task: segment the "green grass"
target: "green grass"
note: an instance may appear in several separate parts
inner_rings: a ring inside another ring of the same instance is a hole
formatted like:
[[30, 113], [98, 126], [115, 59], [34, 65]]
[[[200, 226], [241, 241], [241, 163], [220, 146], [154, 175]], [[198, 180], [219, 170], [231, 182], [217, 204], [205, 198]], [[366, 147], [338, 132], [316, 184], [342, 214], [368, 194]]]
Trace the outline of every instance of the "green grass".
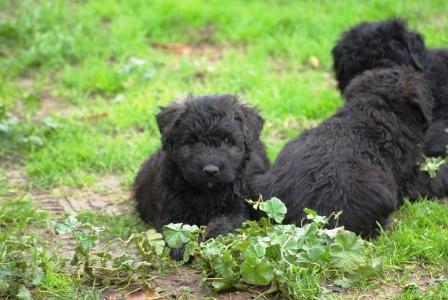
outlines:
[[0, 204], [0, 296], [8, 295], [13, 296], [20, 296], [25, 300], [31, 291], [33, 296], [39, 299], [56, 299], [60, 298], [71, 299], [82, 297], [89, 299], [97, 298], [98, 291], [87, 288], [80, 290], [76, 279], [62, 270], [67, 262], [61, 257], [52, 252], [48, 251], [50, 244], [42, 239], [42, 235], [49, 226], [50, 218], [47, 212], [38, 209], [35, 204], [30, 201], [29, 197], [11, 199]]
[[[7, 183], [5, 171], [0, 170], [0, 190], [4, 198], [15, 198], [15, 190], [24, 193], [36, 189], [93, 187], [103, 175], [118, 174], [128, 187], [142, 161], [160, 145], [158, 132], [154, 118], [159, 106], [188, 93], [237, 93], [249, 103], [258, 106], [266, 122], [262, 137], [272, 160], [286, 143], [306, 128], [328, 117], [342, 103], [332, 75], [330, 51], [341, 31], [361, 21], [377, 20], [395, 16], [408, 20], [411, 26], [423, 33], [427, 44], [432, 47], [448, 46], [448, 23], [445, 17], [448, 13], [447, 1], [389, 1], [383, 0], [361, 1], [295, 1], [279, 0], [265, 1], [133, 0], [124, 2], [116, 0], [67, 1], [20, 1], [6, 0], [0, 3], [0, 159], [24, 170], [27, 176], [25, 187], [17, 187]], [[439, 276], [447, 271], [447, 247], [448, 209], [435, 202], [424, 201], [407, 205], [399, 212], [393, 230], [387, 231], [375, 242], [373, 251], [384, 257], [387, 274], [383, 280], [397, 286], [399, 299], [441, 298], [447, 291], [446, 283], [436, 284], [426, 290], [405, 288], [414, 272]], [[114, 233], [123, 237], [142, 228], [136, 218], [123, 216], [113, 225], [107, 215], [85, 212], [79, 216], [83, 221], [111, 226]], [[60, 276], [57, 264], [47, 267], [50, 281], [45, 283], [46, 289], [58, 295], [80, 295], [82, 288]], [[41, 226], [37, 223], [28, 223], [30, 210], [17, 210], [17, 216], [10, 213], [0, 215], [0, 226], [17, 229], [17, 233]], [[163, 45], [193, 51], [185, 55], [163, 49]], [[380, 281], [366, 284], [368, 290], [382, 285]], [[9, 208], [0, 201], [1, 212]]]
[[[406, 3], [386, 1], [374, 1], [367, 3], [351, 1], [307, 1], [301, 2], [221, 1], [130, 1], [124, 6], [115, 1], [5, 1], [2, 5], [5, 16], [0, 23], [1, 69], [0, 97], [8, 108], [18, 115], [31, 115], [51, 95], [69, 108], [70, 117], [58, 115], [55, 111], [53, 118], [64, 126], [48, 139], [44, 147], [23, 153], [23, 157], [32, 181], [43, 186], [62, 184], [85, 185], [94, 181], [83, 179], [87, 173], [91, 175], [112, 171], [133, 174], [144, 157], [158, 146], [153, 117], [158, 107], [187, 92], [204, 93], [235, 92], [259, 107], [271, 126], [265, 127], [264, 136], [270, 157], [274, 158], [286, 140], [294, 136], [307, 125], [329, 116], [340, 103], [331, 72], [330, 50], [342, 30], [362, 20], [372, 20], [395, 16], [403, 17], [425, 34], [428, 45], [441, 47], [448, 42], [443, 16], [448, 10], [443, 1], [410, 1]], [[175, 44], [197, 45], [200, 55], [184, 56], [150, 46], [156, 44]], [[287, 131], [283, 122], [284, 118], [292, 118], [302, 125]], [[23, 91], [22, 85], [24, 78], [32, 81], [31, 91]], [[106, 114], [104, 118], [97, 121], [89, 121], [88, 116]], [[311, 57], [318, 58], [319, 64], [315, 69], [310, 62]], [[134, 57], [144, 61], [143, 65], [132, 64]], [[104, 153], [93, 153], [102, 144]], [[35, 103], [31, 105], [25, 100], [31, 96]], [[278, 130], [285, 131], [279, 139]], [[72, 151], [75, 144], [80, 151]], [[144, 137], [139, 132], [147, 129]], [[150, 142], [141, 144], [145, 137]], [[23, 103], [19, 110], [17, 102]]]
[[448, 233], [448, 222], [447, 209], [445, 205], [429, 201], [423, 201], [413, 204], [407, 202], [397, 214], [399, 220], [392, 231], [384, 233], [376, 242], [378, 249], [388, 255], [391, 264], [398, 265], [414, 261], [425, 263], [435, 263], [444, 268], [448, 267], [448, 240], [445, 238]]

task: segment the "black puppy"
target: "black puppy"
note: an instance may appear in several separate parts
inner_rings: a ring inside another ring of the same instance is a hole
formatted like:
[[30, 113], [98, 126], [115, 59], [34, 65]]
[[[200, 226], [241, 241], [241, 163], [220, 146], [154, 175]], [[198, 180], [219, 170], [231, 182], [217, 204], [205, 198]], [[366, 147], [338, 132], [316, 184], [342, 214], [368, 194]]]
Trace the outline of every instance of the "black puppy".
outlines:
[[399, 205], [405, 196], [415, 199], [422, 196], [435, 197], [445, 195], [444, 172], [440, 172], [437, 178], [433, 179], [421, 171], [416, 163], [421, 155], [417, 145], [423, 141], [423, 130], [430, 120], [433, 98], [421, 75], [408, 68], [395, 67], [388, 69], [380, 69], [366, 72], [356, 77], [345, 90], [345, 105], [331, 117], [315, 128], [308, 130], [297, 139], [288, 143], [279, 155], [276, 161], [267, 173], [259, 176], [257, 182], [258, 190], [267, 200], [274, 195], [284, 201], [288, 209], [285, 223], [300, 223], [304, 216], [303, 208], [315, 209], [319, 214], [328, 216], [334, 212], [343, 211], [339, 221], [345, 228], [365, 237], [375, 236], [377, 232], [377, 223], [385, 225], [389, 216]]
[[[241, 103], [234, 95], [213, 95], [211, 96], [190, 96], [182, 102], [175, 102], [163, 108], [156, 118], [162, 138], [162, 149], [153, 154], [142, 166], [135, 180], [134, 187], [134, 196], [137, 203], [137, 209], [142, 219], [153, 224], [159, 232], [167, 223], [182, 223], [200, 225], [207, 225], [206, 238], [228, 233], [238, 227], [251, 216], [250, 209], [245, 200], [252, 197], [249, 181], [256, 174], [263, 173], [269, 168], [269, 162], [263, 145], [260, 140], [260, 134], [264, 121], [255, 109]], [[173, 254], [178, 259], [181, 251]]]
[[334, 70], [339, 89], [343, 92], [351, 80], [363, 71], [379, 67], [389, 67], [398, 65], [411, 67], [418, 71], [422, 71], [427, 78], [435, 99], [435, 104], [433, 110], [433, 123], [429, 125], [424, 144], [424, 153], [429, 156], [438, 156], [446, 154], [446, 147], [448, 143], [448, 135], [445, 130], [448, 126], [448, 51], [427, 49], [422, 36], [416, 32], [409, 30], [403, 21], [394, 19], [386, 21], [359, 24], [344, 32], [332, 51], [334, 63]]

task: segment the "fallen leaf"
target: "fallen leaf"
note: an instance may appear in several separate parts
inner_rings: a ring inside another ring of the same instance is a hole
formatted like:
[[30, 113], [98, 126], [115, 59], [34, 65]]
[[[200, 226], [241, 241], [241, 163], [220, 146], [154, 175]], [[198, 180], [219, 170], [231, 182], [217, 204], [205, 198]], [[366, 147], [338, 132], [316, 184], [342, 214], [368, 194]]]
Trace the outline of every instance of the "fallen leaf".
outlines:
[[194, 52], [194, 48], [192, 46], [185, 44], [175, 43], [177, 44], [169, 44], [153, 43], [152, 46], [153, 48], [165, 50], [170, 51], [176, 54], [182, 55], [186, 55], [191, 54]]
[[313, 68], [318, 68], [320, 65], [319, 59], [315, 56], [311, 56], [310, 59], [310, 63]]
[[108, 113], [106, 112], [103, 112], [99, 113], [86, 116], [81, 118], [81, 120], [87, 121], [91, 121], [96, 122], [107, 117], [108, 115]]
[[247, 293], [231, 292], [229, 293], [225, 293], [221, 294], [218, 296], [218, 300], [244, 300], [253, 299], [251, 294]]

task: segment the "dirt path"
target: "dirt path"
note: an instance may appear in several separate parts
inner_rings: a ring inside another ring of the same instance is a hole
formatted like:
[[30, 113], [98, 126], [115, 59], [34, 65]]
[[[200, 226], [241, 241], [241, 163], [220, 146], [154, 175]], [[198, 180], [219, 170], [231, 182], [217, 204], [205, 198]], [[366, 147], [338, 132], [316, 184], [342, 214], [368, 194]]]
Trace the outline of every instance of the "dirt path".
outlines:
[[116, 214], [128, 213], [132, 211], [132, 202], [130, 199], [130, 192], [121, 185], [122, 180], [120, 176], [116, 175], [108, 175], [101, 178], [92, 186], [87, 188], [74, 188], [65, 186], [49, 189], [28, 189], [26, 186], [27, 181], [25, 171], [21, 165], [9, 165], [7, 166], [2, 166], [7, 180], [10, 191], [16, 194], [29, 194], [33, 200], [37, 202], [39, 207], [50, 212], [55, 215], [62, 215], [65, 213], [77, 213], [83, 210], [89, 210], [95, 212], [100, 212]]
[[95, 212], [101, 212], [113, 214], [118, 214], [129, 213], [132, 209], [132, 203], [130, 200], [130, 193], [121, 186], [121, 177], [114, 175], [111, 175], [100, 178], [93, 187], [77, 189], [65, 187], [60, 187], [48, 190], [37, 190], [31, 191], [32, 198], [39, 203], [41, 207], [55, 214], [68, 213], [77, 213], [83, 210], [89, 210]]
[[[117, 175], [108, 175], [101, 178], [92, 186], [87, 188], [81, 188], [59, 187], [51, 189], [26, 189], [27, 180], [24, 168], [19, 165], [0, 165], [5, 173], [9, 191], [8, 195], [0, 196], [0, 200], [19, 195], [29, 194], [32, 200], [36, 202], [41, 209], [49, 212], [54, 216], [61, 217], [67, 213], [77, 213], [83, 210], [88, 210], [94, 212], [103, 212], [113, 214], [124, 214], [131, 213], [133, 209], [130, 192], [121, 185], [122, 179]], [[200, 272], [189, 267], [182, 266], [174, 269], [165, 274], [155, 274], [151, 281], [151, 285], [158, 288], [152, 289], [145, 288], [132, 293], [132, 290], [140, 287], [133, 287], [124, 291], [105, 290], [100, 298], [109, 300], [120, 299], [127, 299], [131, 300], [142, 299], [201, 299], [213, 293], [208, 285], [201, 285]], [[71, 257], [74, 253], [76, 243], [71, 235], [57, 236], [48, 229], [44, 234], [50, 239], [54, 239], [54, 249], [60, 255]], [[253, 299], [255, 294], [248, 292], [232, 292], [219, 295], [218, 300], [234, 300]]]

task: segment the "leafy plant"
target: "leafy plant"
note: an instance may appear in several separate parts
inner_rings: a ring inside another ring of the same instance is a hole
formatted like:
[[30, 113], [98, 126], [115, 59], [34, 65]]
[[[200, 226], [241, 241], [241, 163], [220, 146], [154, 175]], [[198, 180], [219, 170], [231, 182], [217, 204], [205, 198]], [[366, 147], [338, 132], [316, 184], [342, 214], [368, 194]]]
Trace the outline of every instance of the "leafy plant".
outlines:
[[98, 245], [102, 233], [109, 228], [94, 226], [86, 222], [81, 222], [74, 216], [68, 216], [63, 223], [57, 223], [54, 227], [55, 232], [60, 235], [67, 234], [71, 234], [75, 239], [77, 243], [71, 264], [76, 269], [72, 272], [77, 275], [80, 280], [86, 283], [112, 287], [124, 289], [133, 284], [137, 284], [149, 287], [150, 274], [156, 270], [164, 270], [171, 262], [168, 255], [169, 249], [165, 247], [165, 242], [161, 234], [157, 233], [154, 229], [150, 229], [145, 232], [135, 233], [125, 240], [118, 238], [113, 239], [101, 245]]
[[[1, 243], [0, 248], [0, 296], [14, 295], [20, 299], [31, 299], [30, 289], [34, 288], [36, 294], [46, 289], [39, 289], [44, 285], [51, 268], [63, 269], [63, 262], [59, 260], [56, 256], [46, 251], [42, 246], [37, 243], [37, 237], [25, 235], [20, 238], [12, 239], [8, 238]], [[50, 260], [54, 266], [50, 268]]]
[[[65, 261], [57, 256], [47, 251], [44, 243], [40, 242], [35, 231], [44, 229], [47, 225], [48, 221], [48, 214], [36, 208], [27, 196], [17, 199], [2, 202], [0, 206], [0, 298], [6, 298], [31, 299], [31, 295], [48, 295], [48, 293], [61, 297], [65, 296], [68, 288], [64, 288], [64, 283], [71, 283], [71, 277], [66, 275], [61, 271], [64, 267]], [[49, 292], [50, 288], [54, 292]]]
[[125, 240], [118, 238], [99, 245], [100, 237], [109, 229], [81, 222], [73, 216], [67, 217], [63, 223], [55, 224], [54, 229], [57, 234], [72, 234], [78, 243], [71, 263], [75, 268], [74, 273], [85, 283], [124, 289], [133, 284], [150, 287], [151, 273], [163, 270], [175, 263], [169, 258], [170, 248], [185, 247], [183, 263], [193, 260], [193, 266], [202, 271], [203, 282], [210, 282], [216, 292], [233, 289], [249, 289], [253, 286], [264, 286], [268, 293], [279, 293], [288, 298], [297, 299], [321, 296], [327, 292], [325, 284], [334, 284], [346, 288], [364, 281], [372, 276], [378, 276], [381, 272], [381, 262], [365, 253], [370, 244], [343, 228], [325, 229], [329, 219], [318, 215], [313, 210], [306, 210], [308, 223], [301, 227], [280, 224], [283, 220], [286, 213], [286, 207], [279, 199], [274, 198], [265, 202], [261, 200], [251, 203], [266, 213], [266, 217], [257, 222], [252, 220], [244, 223], [242, 228], [233, 233], [202, 242], [205, 229], [194, 225], [180, 224], [169, 224], [164, 227], [163, 236], [152, 229], [145, 232], [135, 233]]
[[427, 172], [430, 176], [431, 177], [435, 177], [441, 165], [446, 162], [444, 158], [440, 157], [424, 157], [423, 161], [420, 165], [420, 169], [423, 171]]
[[44, 144], [45, 138], [53, 131], [60, 126], [51, 118], [46, 118], [38, 123], [31, 126], [20, 121], [7, 112], [5, 106], [0, 103], [0, 153], [5, 152], [10, 152], [19, 149], [31, 149], [31, 150], [42, 147]]
[[197, 227], [178, 224], [171, 224], [165, 227], [164, 236], [169, 246], [178, 248], [182, 243], [186, 243], [186, 249], [193, 249], [185, 253], [184, 261], [188, 261], [190, 255], [195, 258], [193, 264], [203, 271], [203, 281], [210, 281], [216, 291], [234, 289], [249, 288], [254, 285], [269, 287], [268, 292], [280, 292], [283, 296], [293, 299], [300, 299], [320, 296], [326, 292], [324, 285], [330, 283], [344, 287], [348, 287], [381, 273], [381, 264], [380, 260], [366, 256], [366, 251], [370, 244], [364, 241], [353, 233], [345, 230], [341, 227], [330, 229], [324, 228], [330, 218], [318, 216], [313, 210], [307, 210], [308, 223], [301, 227], [280, 224], [286, 213], [286, 207], [279, 199], [274, 198], [265, 202], [252, 202], [267, 214], [267, 218], [263, 218], [260, 222], [248, 221], [237, 232], [211, 239], [197, 246], [196, 242], [202, 231]]

